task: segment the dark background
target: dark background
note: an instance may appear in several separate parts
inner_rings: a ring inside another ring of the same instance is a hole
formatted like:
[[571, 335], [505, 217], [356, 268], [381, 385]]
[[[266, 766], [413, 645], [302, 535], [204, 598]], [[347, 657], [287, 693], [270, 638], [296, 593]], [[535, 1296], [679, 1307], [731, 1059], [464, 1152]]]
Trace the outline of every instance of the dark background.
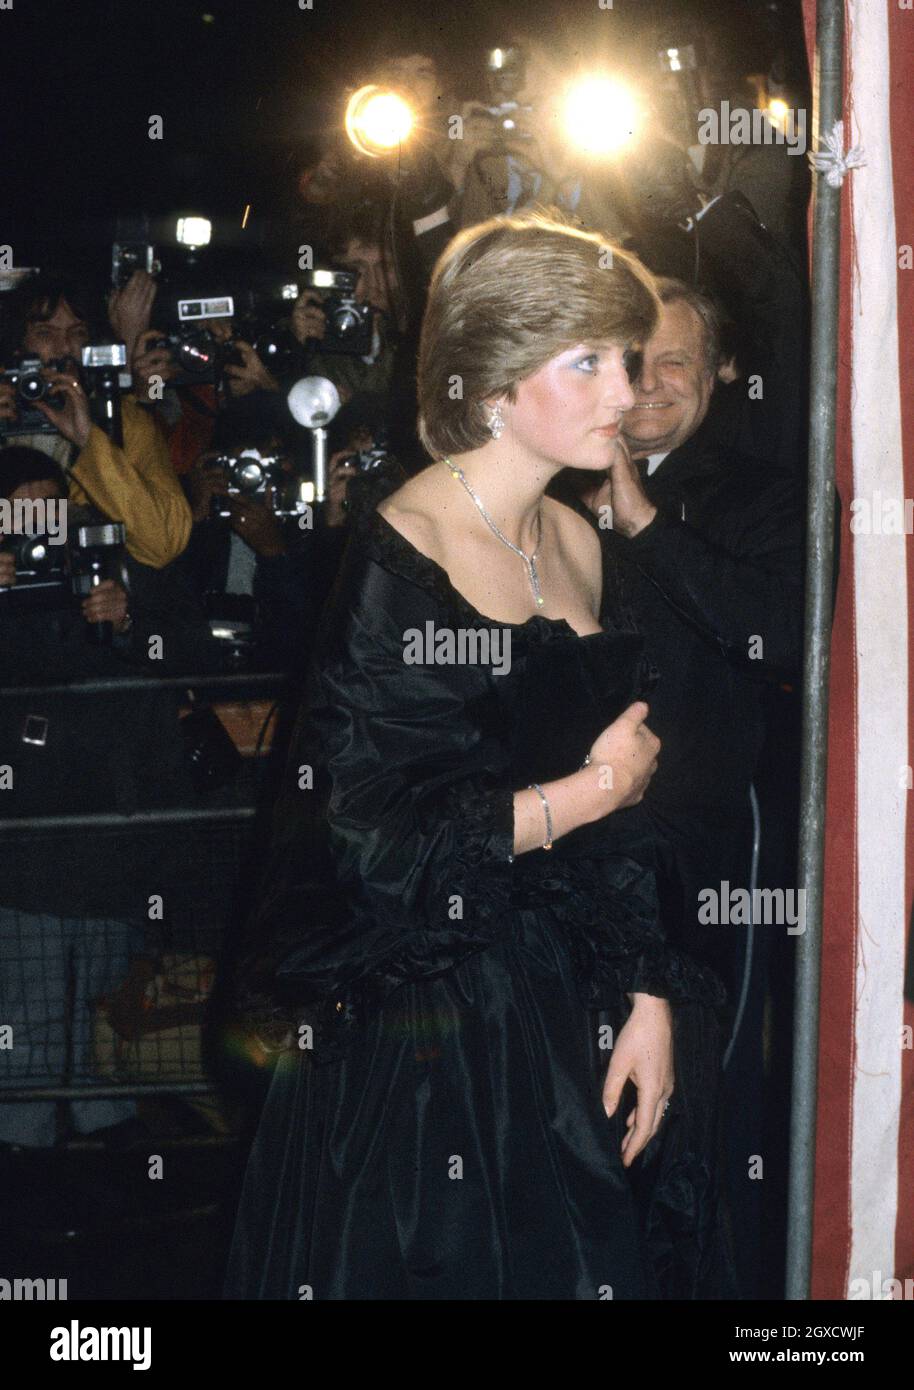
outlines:
[[[766, 71], [779, 45], [786, 46], [789, 77], [798, 89], [804, 82], [799, 0], [664, 0], [616, 0], [613, 10], [599, 10], [597, 0], [529, 0], [522, 6], [478, 0], [401, 0], [385, 6], [374, 0], [313, 0], [314, 10], [301, 11], [296, 0], [14, 0], [13, 10], [0, 10], [0, 74], [3, 96], [0, 244], [12, 244], [15, 264], [66, 263], [88, 249], [105, 263], [117, 216], [194, 211], [213, 217], [219, 238], [244, 242], [241, 221], [246, 203], [252, 204], [251, 233], [261, 215], [288, 194], [290, 149], [302, 136], [339, 125], [346, 86], [371, 76], [373, 47], [386, 33], [406, 34], [421, 49], [431, 43], [442, 56], [449, 114], [463, 98], [482, 94], [482, 53], [521, 20], [556, 34], [569, 58], [608, 59], [635, 75], [659, 43], [699, 37], [714, 71]], [[154, 113], [164, 118], [164, 139], [149, 140], [147, 122]]]

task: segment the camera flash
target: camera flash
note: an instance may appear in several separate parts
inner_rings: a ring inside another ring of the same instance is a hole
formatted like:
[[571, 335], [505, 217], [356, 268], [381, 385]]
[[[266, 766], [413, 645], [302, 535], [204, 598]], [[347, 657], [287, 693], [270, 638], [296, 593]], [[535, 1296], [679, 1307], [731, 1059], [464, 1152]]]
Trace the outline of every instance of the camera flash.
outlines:
[[176, 232], [176, 238], [178, 243], [194, 249], [208, 245], [211, 239], [212, 224], [209, 219], [201, 217], [178, 218]]

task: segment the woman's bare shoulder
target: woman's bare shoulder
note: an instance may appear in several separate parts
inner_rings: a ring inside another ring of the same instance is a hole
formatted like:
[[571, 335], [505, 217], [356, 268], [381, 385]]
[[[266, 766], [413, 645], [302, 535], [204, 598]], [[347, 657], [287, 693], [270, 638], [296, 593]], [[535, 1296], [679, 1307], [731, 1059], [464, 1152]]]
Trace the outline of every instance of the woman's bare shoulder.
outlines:
[[439, 479], [431, 466], [404, 483], [399, 489], [382, 500], [377, 507], [377, 512], [409, 541], [427, 554], [435, 549], [440, 527], [442, 512], [442, 503]]
[[546, 497], [544, 500], [548, 513], [564, 547], [573, 552], [580, 552], [589, 564], [599, 566], [601, 562], [601, 548], [599, 536], [594, 525], [569, 506], [551, 497]]

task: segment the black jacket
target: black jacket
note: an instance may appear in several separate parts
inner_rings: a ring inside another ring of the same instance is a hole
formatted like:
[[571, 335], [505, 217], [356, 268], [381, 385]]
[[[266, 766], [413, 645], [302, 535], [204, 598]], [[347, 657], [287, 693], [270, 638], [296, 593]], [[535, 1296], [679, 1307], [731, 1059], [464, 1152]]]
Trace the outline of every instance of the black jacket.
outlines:
[[746, 885], [751, 841], [749, 789], [759, 763], [766, 732], [766, 689], [798, 671], [802, 645], [802, 501], [794, 470], [775, 470], [750, 457], [721, 451], [710, 420], [690, 441], [671, 453], [642, 485], [659, 513], [633, 540], [603, 529], [605, 583], [618, 583], [646, 642], [646, 654], [660, 675], [649, 695], [648, 725], [662, 741], [657, 770], [641, 803], [669, 857], [670, 881], [679, 880], [678, 900], [668, 904], [671, 939], [730, 977], [729, 954], [737, 938], [697, 923], [697, 893], [725, 881]]
[[647, 800], [666, 813], [687, 818], [704, 808], [716, 815], [745, 805], [764, 736], [762, 697], [765, 683], [792, 676], [800, 665], [802, 641], [802, 498], [793, 472], [773, 469], [746, 455], [722, 453], [704, 426], [684, 446], [672, 452], [642, 485], [659, 514], [638, 536], [630, 540], [610, 530], [600, 530], [608, 573], [619, 567], [625, 599], [646, 638], [646, 652], [661, 677], [650, 698], [649, 724], [663, 743], [658, 772], [651, 781]]

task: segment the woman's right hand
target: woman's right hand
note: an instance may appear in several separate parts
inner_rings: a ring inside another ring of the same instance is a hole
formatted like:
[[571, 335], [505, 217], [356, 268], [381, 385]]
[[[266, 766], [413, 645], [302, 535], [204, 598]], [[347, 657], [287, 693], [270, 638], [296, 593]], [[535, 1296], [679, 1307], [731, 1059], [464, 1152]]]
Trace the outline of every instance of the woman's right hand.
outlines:
[[635, 702], [598, 736], [590, 751], [591, 761], [576, 772], [548, 783], [541, 791], [549, 803], [549, 818], [545, 817], [540, 795], [535, 786], [516, 792], [514, 802], [514, 854], [518, 855], [543, 846], [547, 833], [555, 839], [585, 824], [598, 821], [612, 812], [635, 804], [641, 800], [656, 768], [660, 741], [643, 723], [649, 711], [646, 702]]
[[590, 763], [583, 771], [592, 775], [596, 820], [615, 810], [640, 803], [657, 766], [660, 741], [650, 730], [645, 723], [650, 708], [643, 700], [632, 704], [597, 737], [590, 751]]

